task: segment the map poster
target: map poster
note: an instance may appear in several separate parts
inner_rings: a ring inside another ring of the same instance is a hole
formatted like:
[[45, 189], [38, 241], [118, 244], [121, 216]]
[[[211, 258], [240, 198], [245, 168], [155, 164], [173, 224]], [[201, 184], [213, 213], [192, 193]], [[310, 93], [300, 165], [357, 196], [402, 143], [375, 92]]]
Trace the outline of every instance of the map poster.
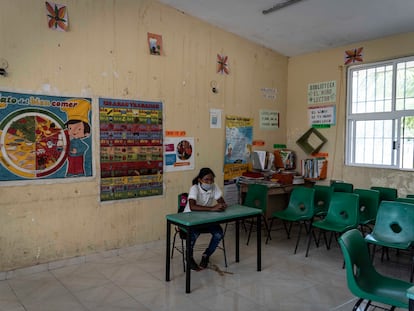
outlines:
[[87, 177], [93, 175], [92, 162], [92, 137], [91, 98], [53, 96], [7, 92], [0, 91], [0, 181], [12, 181]]
[[194, 137], [168, 137], [164, 139], [165, 171], [168, 172], [188, 170], [193, 170], [195, 166], [195, 162]]
[[159, 195], [163, 194], [163, 125], [162, 102], [99, 98], [100, 136], [101, 201], [118, 200]]

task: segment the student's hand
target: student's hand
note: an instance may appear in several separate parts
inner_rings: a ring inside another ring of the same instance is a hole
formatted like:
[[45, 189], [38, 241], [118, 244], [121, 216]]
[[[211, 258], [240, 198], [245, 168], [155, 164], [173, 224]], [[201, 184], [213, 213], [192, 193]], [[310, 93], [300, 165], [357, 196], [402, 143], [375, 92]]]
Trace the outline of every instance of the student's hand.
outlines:
[[227, 204], [225, 203], [217, 203], [213, 208], [214, 211], [223, 211], [227, 208]]

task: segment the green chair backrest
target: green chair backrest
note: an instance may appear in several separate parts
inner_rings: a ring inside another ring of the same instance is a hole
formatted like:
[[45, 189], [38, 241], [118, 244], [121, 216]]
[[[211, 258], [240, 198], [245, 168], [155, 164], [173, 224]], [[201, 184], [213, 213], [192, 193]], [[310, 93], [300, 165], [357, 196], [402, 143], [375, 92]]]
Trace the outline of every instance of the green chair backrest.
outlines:
[[323, 185], [315, 185], [314, 184], [313, 189], [315, 189], [314, 204], [315, 215], [317, 215], [326, 214], [328, 210], [331, 198], [333, 192], [333, 188], [329, 186]]
[[372, 186], [371, 189], [376, 190], [378, 190], [380, 193], [380, 201], [394, 201], [398, 196], [398, 192], [396, 188], [384, 187], [376, 186]]
[[414, 198], [414, 194], [407, 194], [406, 197], [409, 198]]
[[332, 187], [334, 192], [343, 192], [352, 193], [354, 188], [352, 183], [342, 182], [335, 182], [331, 184], [331, 188]]
[[359, 224], [359, 197], [356, 193], [337, 192], [333, 192], [331, 199], [329, 208], [325, 220], [336, 224], [340, 224], [348, 226], [352, 226], [356, 228]]
[[361, 233], [356, 229], [352, 229], [340, 235], [339, 242], [344, 258], [346, 270], [348, 288], [357, 297], [405, 309], [408, 309], [408, 299], [406, 295], [407, 290], [413, 285], [411, 283], [393, 278], [380, 275], [373, 266], [369, 254], [368, 247]]
[[268, 191], [268, 187], [266, 185], [258, 184], [249, 184], [245, 199], [243, 205], [250, 207], [261, 209], [263, 213], [265, 213], [267, 208]]
[[376, 217], [380, 201], [380, 192], [376, 190], [368, 189], [355, 189], [354, 192], [359, 195], [360, 218], [360, 223], [365, 223], [369, 221], [375, 222]]
[[178, 203], [177, 205], [178, 209], [178, 213], [179, 213], [183, 212], [187, 203], [188, 197], [188, 193], [184, 193], [186, 192], [178, 194]]
[[314, 215], [314, 203], [315, 189], [307, 187], [297, 187], [292, 190], [287, 208], [285, 210], [303, 219], [311, 219]]
[[359, 287], [360, 282], [369, 282], [376, 279], [377, 274], [370, 258], [367, 244], [359, 230], [355, 229], [351, 229], [341, 235], [338, 240], [344, 257], [348, 287], [353, 294], [358, 297], [364, 297], [365, 295], [364, 291]]
[[397, 197], [395, 200], [395, 201], [409, 203], [414, 204], [414, 197]]
[[414, 206], [409, 203], [394, 201], [381, 201], [377, 214], [375, 225], [373, 229], [372, 235], [378, 240], [390, 243], [404, 243], [414, 241]]

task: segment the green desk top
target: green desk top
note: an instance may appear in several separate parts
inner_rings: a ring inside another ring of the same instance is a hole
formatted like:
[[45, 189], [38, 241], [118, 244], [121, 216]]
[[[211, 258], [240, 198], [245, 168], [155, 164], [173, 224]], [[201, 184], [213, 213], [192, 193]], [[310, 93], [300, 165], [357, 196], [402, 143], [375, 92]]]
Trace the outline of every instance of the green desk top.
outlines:
[[228, 207], [225, 211], [221, 212], [203, 212], [199, 211], [183, 213], [179, 213], [166, 215], [167, 220], [171, 221], [178, 224], [186, 226], [192, 226], [211, 223], [218, 222], [224, 222], [228, 220], [252, 216], [252, 217], [262, 213], [260, 209], [258, 209], [240, 205], [233, 205]]

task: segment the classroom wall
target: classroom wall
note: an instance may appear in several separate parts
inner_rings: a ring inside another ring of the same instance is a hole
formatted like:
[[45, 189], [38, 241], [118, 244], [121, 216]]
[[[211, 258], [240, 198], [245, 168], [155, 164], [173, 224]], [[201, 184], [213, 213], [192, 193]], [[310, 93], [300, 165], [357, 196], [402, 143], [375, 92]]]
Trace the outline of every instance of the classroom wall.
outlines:
[[296, 145], [296, 140], [310, 128], [308, 117], [307, 89], [308, 84], [334, 80], [337, 82], [336, 124], [327, 129], [318, 129], [320, 133], [329, 140], [322, 148], [321, 152], [328, 152], [328, 178], [317, 183], [329, 183], [330, 179], [342, 180], [353, 183], [355, 187], [365, 188], [374, 185], [398, 188], [399, 196], [404, 196], [408, 193], [414, 193], [414, 183], [413, 172], [407, 171], [344, 166], [344, 148], [346, 109], [346, 72], [347, 68], [344, 64], [344, 51], [350, 49], [364, 47], [363, 54], [364, 63], [380, 61], [399, 57], [410, 56], [414, 54], [414, 32], [365, 42], [290, 58], [288, 68], [288, 91], [287, 122], [288, 126], [287, 133], [287, 143], [289, 147], [297, 151], [299, 160], [309, 156]]
[[[151, 0], [66, 0], [61, 3], [68, 6], [69, 32], [48, 30], [44, 0], [1, 0], [0, 5], [0, 58], [6, 59], [9, 64], [7, 77], [0, 76], [0, 90], [63, 96], [84, 96], [93, 98], [93, 124], [95, 177], [91, 178], [79, 178], [63, 181], [39, 181], [23, 183], [0, 182], [0, 272], [52, 261], [124, 247], [165, 238], [165, 215], [176, 211], [176, 194], [189, 189], [192, 179], [201, 167], [209, 166], [216, 172], [218, 185], [222, 185], [225, 129], [209, 129], [209, 108], [223, 109], [223, 114], [255, 118], [254, 139], [265, 140], [265, 148], [271, 151], [274, 143], [286, 143], [286, 123], [282, 121], [279, 130], [259, 130], [258, 109], [278, 110], [283, 120], [286, 114], [288, 58], [170, 8]], [[162, 101], [164, 106], [164, 129], [184, 131], [196, 141], [196, 170], [164, 174], [165, 191], [163, 196], [103, 203], [99, 202], [99, 154], [98, 97]], [[165, 56], [150, 56], [147, 43], [147, 32], [162, 34]], [[229, 56], [230, 75], [223, 75], [216, 73], [216, 58], [218, 53]], [[264, 99], [260, 88], [277, 88], [277, 100]], [[218, 93], [212, 93], [210, 83], [217, 81]]]

